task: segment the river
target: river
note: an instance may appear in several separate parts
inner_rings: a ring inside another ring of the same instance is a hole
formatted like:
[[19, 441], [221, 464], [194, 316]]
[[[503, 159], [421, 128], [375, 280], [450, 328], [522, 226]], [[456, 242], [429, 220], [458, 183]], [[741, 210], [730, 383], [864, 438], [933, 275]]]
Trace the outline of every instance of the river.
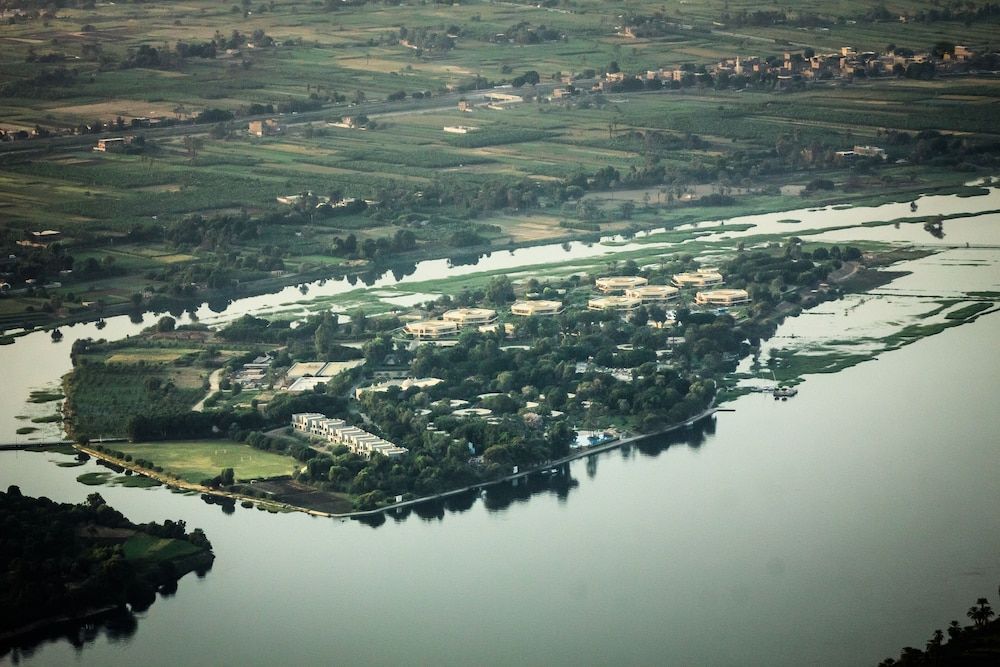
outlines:
[[[921, 646], [935, 628], [942, 628], [1000, 583], [1000, 478], [996, 475], [1000, 413], [996, 399], [1000, 316], [993, 313], [836, 374], [810, 376], [797, 397], [784, 403], [759, 394], [740, 397], [703, 432], [690, 434], [690, 441], [650, 443], [573, 462], [549, 481], [535, 480], [534, 491], [501, 488], [389, 520], [381, 526], [237, 508], [230, 516], [196, 498], [159, 489], [99, 488], [107, 500], [137, 522], [177, 517], [206, 530], [216, 549], [215, 566], [204, 578], [185, 576], [176, 595], [160, 599], [140, 617], [133, 635], [101, 634], [78, 650], [63, 640], [42, 645], [19, 662], [38, 665], [223, 664], [545, 664], [872, 665], [908, 645]], [[57, 468], [60, 454], [0, 453], [0, 488], [17, 483], [28, 494], [78, 502], [94, 489], [74, 482], [84, 468]], [[49, 382], [67, 367], [65, 342], [52, 348], [35, 333], [0, 351], [5, 376], [24, 388]], [[970, 274], [976, 286], [997, 284], [995, 251], [981, 250], [994, 260], [986, 266], [936, 260], [948, 277]], [[98, 334], [112, 337], [136, 331], [120, 319]], [[14, 390], [3, 401], [12, 415], [25, 394]], [[40, 355], [17, 366], [7, 365], [20, 349]], [[779, 335], [804, 329], [799, 317], [779, 329]], [[79, 325], [65, 332], [87, 333], [92, 325]], [[877, 296], [864, 307], [878, 309]]]

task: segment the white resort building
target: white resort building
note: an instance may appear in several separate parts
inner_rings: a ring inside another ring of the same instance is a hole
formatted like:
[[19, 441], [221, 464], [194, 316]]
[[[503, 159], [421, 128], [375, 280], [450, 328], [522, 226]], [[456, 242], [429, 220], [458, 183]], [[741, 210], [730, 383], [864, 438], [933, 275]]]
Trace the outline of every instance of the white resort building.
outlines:
[[750, 301], [748, 291], [741, 289], [718, 289], [720, 290], [703, 291], [697, 292], [695, 302], [700, 305], [711, 305], [728, 306], [746, 303]]
[[460, 308], [447, 311], [442, 316], [444, 321], [453, 322], [459, 326], [473, 326], [487, 324], [495, 320], [497, 316], [496, 310], [484, 308]]
[[454, 321], [436, 320], [427, 320], [423, 321], [412, 322], [405, 325], [404, 332], [416, 339], [438, 339], [444, 337], [457, 335], [458, 331], [458, 326]]
[[561, 301], [541, 300], [519, 300], [512, 304], [510, 310], [512, 315], [523, 316], [553, 316], [561, 313], [563, 309], [563, 305]]
[[625, 289], [625, 296], [627, 297], [640, 299], [644, 304], [665, 302], [677, 298], [680, 292], [679, 288], [667, 285], [646, 285], [638, 287]]
[[714, 269], [701, 269], [696, 271], [676, 274], [673, 277], [673, 284], [679, 288], [690, 287], [705, 287], [722, 284], [724, 279], [721, 273]]
[[639, 276], [611, 276], [596, 279], [595, 285], [598, 290], [605, 293], [622, 292], [627, 289], [643, 286], [648, 282], [646, 278]]
[[617, 311], [625, 313], [629, 313], [637, 309], [642, 303], [642, 299], [625, 296], [606, 296], [590, 299], [588, 302], [588, 309], [598, 311]]
[[334, 445], [345, 445], [353, 453], [370, 458], [375, 452], [391, 458], [400, 456], [408, 452], [407, 448], [399, 447], [392, 443], [349, 424], [340, 419], [331, 419], [320, 413], [298, 413], [292, 415], [292, 425], [295, 430], [309, 436], [319, 437]]

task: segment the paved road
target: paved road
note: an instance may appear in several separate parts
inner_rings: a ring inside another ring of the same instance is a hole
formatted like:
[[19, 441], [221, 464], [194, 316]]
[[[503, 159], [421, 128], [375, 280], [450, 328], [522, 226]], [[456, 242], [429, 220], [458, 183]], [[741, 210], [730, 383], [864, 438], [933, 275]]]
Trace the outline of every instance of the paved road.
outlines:
[[[290, 126], [325, 120], [341, 115], [366, 115], [373, 118], [388, 116], [424, 113], [454, 109], [460, 99], [480, 102], [491, 93], [532, 94], [549, 94], [557, 84], [540, 84], [536, 86], [519, 89], [488, 89], [458, 93], [449, 93], [420, 100], [407, 100], [396, 102], [375, 102], [358, 105], [332, 105], [316, 111], [287, 114], [266, 114], [242, 117], [234, 121], [242, 125], [254, 120], [262, 120], [279, 117], [284, 125]], [[177, 125], [168, 127], [119, 130], [83, 135], [57, 136], [0, 143], [0, 155], [21, 155], [39, 153], [74, 151], [95, 145], [98, 139], [121, 135], [126, 132], [131, 134], [140, 133], [149, 140], [190, 135], [195, 136], [208, 134], [215, 123]]]
[[221, 379], [225, 370], [223, 367], [212, 372], [209, 378], [209, 382], [210, 386], [207, 394], [190, 409], [195, 412], [202, 412], [204, 409], [204, 404], [207, 399], [220, 389]]

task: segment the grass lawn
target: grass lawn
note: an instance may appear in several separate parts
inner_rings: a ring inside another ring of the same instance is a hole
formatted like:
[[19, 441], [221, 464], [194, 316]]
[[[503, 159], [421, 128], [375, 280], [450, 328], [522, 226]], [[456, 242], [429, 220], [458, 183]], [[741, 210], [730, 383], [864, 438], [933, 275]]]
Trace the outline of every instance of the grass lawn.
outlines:
[[290, 457], [254, 449], [246, 445], [218, 440], [126, 444], [116, 445], [116, 449], [137, 458], [145, 459], [188, 482], [197, 483], [217, 475], [225, 468], [233, 468], [237, 479], [250, 479], [274, 477], [291, 474], [299, 463]]
[[123, 546], [124, 555], [127, 560], [136, 561], [167, 561], [202, 552], [199, 548], [183, 540], [164, 538], [159, 538], [142, 533], [137, 533], [128, 539]]

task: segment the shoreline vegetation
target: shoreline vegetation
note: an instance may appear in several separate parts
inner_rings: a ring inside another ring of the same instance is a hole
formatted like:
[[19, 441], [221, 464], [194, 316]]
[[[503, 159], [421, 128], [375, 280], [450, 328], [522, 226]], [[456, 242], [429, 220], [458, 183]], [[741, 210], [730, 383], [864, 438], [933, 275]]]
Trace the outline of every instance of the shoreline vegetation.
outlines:
[[1000, 658], [1000, 619], [994, 619], [996, 614], [986, 597], [979, 597], [964, 615], [973, 621], [973, 625], [964, 626], [957, 620], [952, 620], [945, 630], [937, 629], [927, 641], [923, 650], [910, 646], [903, 648], [898, 659], [888, 658], [879, 663], [877, 667], [989, 667], [996, 664]]
[[176, 590], [178, 580], [192, 570], [203, 576], [211, 567], [214, 556], [211, 545], [201, 529], [187, 530], [184, 521], [140, 524], [132, 523], [94, 492], [81, 504], [56, 503], [44, 497], [33, 498], [22, 495], [17, 485], [0, 492], [0, 577], [4, 584], [0, 589], [0, 655], [49, 636], [67, 633], [70, 637], [83, 621], [115, 615], [129, 616], [154, 604], [158, 592], [168, 594]]
[[581, 458], [614, 450], [633, 443], [666, 435], [695, 425], [721, 409], [713, 406], [683, 422], [672, 425], [655, 432], [632, 435], [625, 434], [618, 438], [595, 445], [582, 447], [559, 459], [545, 462], [516, 473], [425, 496], [392, 503], [379, 508], [341, 513], [327, 512], [307, 507], [272, 501], [262, 498], [183, 481], [169, 475], [142, 467], [90, 446], [75, 444], [74, 449], [119, 468], [158, 481], [168, 488], [197, 492], [222, 499], [252, 503], [267, 511], [296, 511], [317, 516], [341, 519], [350, 519], [377, 515], [482, 489], [535, 475]]
[[[356, 263], [352, 266], [318, 266], [299, 272], [240, 281], [236, 287], [213, 288], [201, 287], [183, 297], [155, 295], [137, 305], [135, 301], [101, 305], [99, 310], [79, 310], [56, 317], [51, 312], [45, 324], [37, 323], [37, 312], [27, 313], [24, 321], [3, 317], [0, 344], [12, 344], [17, 338], [40, 331], [56, 331], [61, 327], [104, 320], [108, 317], [127, 315], [136, 318], [168, 312], [191, 312], [207, 304], [227, 305], [237, 299], [266, 295], [287, 287], [306, 285], [317, 281], [347, 279], [363, 280], [367, 277], [378, 276], [425, 261], [462, 259], [539, 246], [538, 240], [509, 240], [465, 247], [442, 255], [439, 246], [426, 247], [395, 256], [389, 262], [369, 260]], [[558, 228], [562, 233], [545, 236], [544, 245], [574, 242], [597, 242], [623, 233], [628, 239], [637, 233], [659, 230], [668, 233], [680, 226], [756, 215], [779, 214], [802, 209], [804, 203], [789, 200], [782, 206], [738, 205], [699, 214], [697, 207], [689, 209], [692, 213], [675, 220], [631, 218], [625, 226], [615, 229], [583, 231], [565, 226]], [[921, 196], [965, 193], [982, 188], [971, 188], [948, 177], [944, 182], [903, 185], [888, 191], [868, 194], [848, 193], [808, 201], [809, 208], [874, 206], [911, 201]], [[861, 226], [897, 225], [901, 219], [865, 223]], [[613, 202], [615, 193], [608, 191], [595, 194], [609, 196]], [[966, 217], [970, 213], [941, 218]], [[902, 220], [921, 220], [920, 215]], [[753, 196], [746, 195], [746, 199], [753, 203]], [[961, 180], [969, 179], [966, 173]]]

